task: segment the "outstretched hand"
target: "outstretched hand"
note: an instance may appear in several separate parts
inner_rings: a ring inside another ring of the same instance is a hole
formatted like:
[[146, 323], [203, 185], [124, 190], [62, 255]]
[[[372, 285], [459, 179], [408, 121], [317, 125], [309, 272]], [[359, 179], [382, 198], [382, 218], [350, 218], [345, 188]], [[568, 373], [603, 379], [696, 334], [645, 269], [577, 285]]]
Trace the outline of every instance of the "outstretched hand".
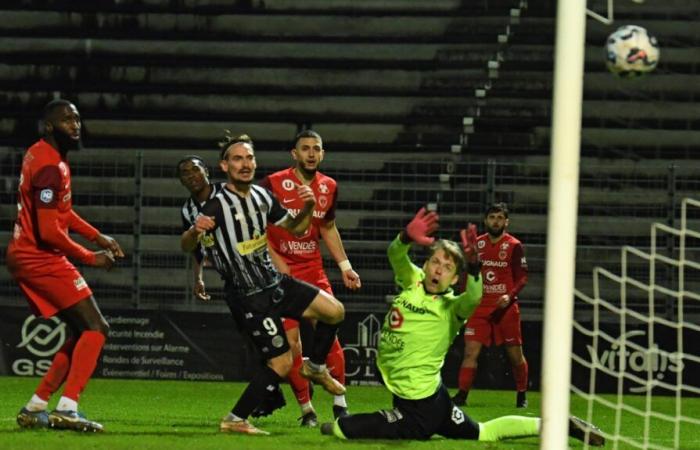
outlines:
[[425, 208], [421, 208], [405, 228], [405, 232], [408, 237], [419, 245], [428, 246], [432, 244], [435, 240], [435, 238], [430, 236], [432, 234], [439, 228], [439, 215], [435, 212], [427, 212]]
[[475, 224], [469, 223], [467, 228], [460, 231], [461, 242], [467, 264], [468, 273], [476, 277], [479, 273], [481, 267], [481, 263], [477, 247], [477, 228]]

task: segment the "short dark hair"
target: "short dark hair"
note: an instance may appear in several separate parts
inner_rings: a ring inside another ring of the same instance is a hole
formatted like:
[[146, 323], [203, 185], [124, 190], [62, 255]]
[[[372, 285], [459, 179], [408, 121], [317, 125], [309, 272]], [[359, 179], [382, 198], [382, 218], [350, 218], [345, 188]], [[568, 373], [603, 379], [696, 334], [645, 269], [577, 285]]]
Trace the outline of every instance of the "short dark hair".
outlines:
[[443, 239], [439, 239], [429, 247], [429, 258], [433, 256], [437, 251], [441, 249], [454, 261], [456, 268], [456, 274], [461, 274], [466, 266], [466, 261], [461, 247], [454, 241]]
[[297, 144], [300, 139], [305, 138], [312, 138], [316, 139], [321, 142], [323, 142], [322, 138], [319, 133], [315, 131], [310, 129], [306, 129], [296, 134], [293, 145], [295, 148]]
[[209, 168], [204, 160], [200, 156], [196, 155], [187, 155], [180, 160], [179, 160], [176, 166], [176, 177], [180, 177], [181, 173], [180, 172], [182, 164], [189, 161], [199, 162], [204, 169], [207, 175], [209, 174]]
[[504, 202], [498, 202], [489, 206], [485, 212], [484, 217], [487, 217], [489, 214], [494, 213], [501, 212], [504, 214], [505, 218], [508, 218], [509, 214], [508, 205]]
[[54, 99], [45, 105], [43, 112], [43, 116], [44, 120], [48, 120], [50, 115], [57, 109], [60, 107], [66, 107], [74, 104], [68, 100], [62, 99]]
[[245, 143], [250, 145], [254, 150], [254, 145], [253, 141], [250, 136], [246, 134], [234, 135], [228, 130], [225, 130], [224, 136], [222, 140], [218, 144], [220, 148], [220, 160], [224, 160], [226, 155], [227, 150], [233, 145], [239, 143]]

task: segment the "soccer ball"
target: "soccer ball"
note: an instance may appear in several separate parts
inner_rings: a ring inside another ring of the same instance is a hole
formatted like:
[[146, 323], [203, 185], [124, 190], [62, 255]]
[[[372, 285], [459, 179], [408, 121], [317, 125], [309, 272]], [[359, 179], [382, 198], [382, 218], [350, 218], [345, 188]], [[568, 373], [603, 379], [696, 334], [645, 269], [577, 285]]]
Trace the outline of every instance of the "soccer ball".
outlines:
[[607, 59], [607, 67], [612, 73], [621, 77], [630, 78], [642, 75], [655, 69], [658, 63], [660, 51], [656, 38], [648, 33], [645, 28], [635, 25], [624, 25], [608, 36], [606, 45]]

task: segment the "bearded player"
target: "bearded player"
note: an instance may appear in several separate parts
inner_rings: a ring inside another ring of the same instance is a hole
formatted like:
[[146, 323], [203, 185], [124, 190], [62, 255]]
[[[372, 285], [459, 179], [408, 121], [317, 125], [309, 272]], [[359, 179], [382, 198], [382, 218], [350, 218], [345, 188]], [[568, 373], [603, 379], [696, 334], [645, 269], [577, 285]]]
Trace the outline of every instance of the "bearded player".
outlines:
[[[44, 136], [28, 149], [23, 159], [18, 194], [18, 215], [7, 251], [7, 267], [26, 298], [34, 314], [46, 318], [58, 316], [73, 333], [55, 355], [51, 365], [31, 398], [18, 414], [17, 421], [22, 428], [35, 428], [48, 427], [81, 431], [99, 432], [104, 429], [101, 424], [87, 419], [78, 411], [78, 401], [96, 366], [108, 333], [108, 324], [100, 311], [88, 285], [69, 259], [108, 270], [112, 267], [115, 257], [124, 257], [123, 251], [114, 239], [101, 233], [78, 215], [72, 208], [71, 176], [67, 158], [68, 151], [80, 149], [81, 119], [78, 110], [71, 102], [59, 99], [47, 104], [44, 110]], [[87, 249], [71, 239], [69, 231], [76, 232], [105, 250], [95, 252]], [[49, 398], [63, 385], [64, 389], [56, 407], [50, 414], [46, 411]]]
[[465, 343], [464, 358], [461, 365], [458, 379], [459, 391], [453, 398], [454, 403], [461, 406], [466, 404], [468, 394], [476, 374], [478, 357], [483, 346], [504, 346], [511, 367], [517, 390], [516, 408], [527, 408], [528, 365], [523, 353], [519, 305], [517, 296], [527, 282], [527, 264], [523, 247], [520, 241], [506, 231], [509, 224], [509, 213], [506, 203], [496, 203], [488, 208], [484, 217], [485, 233], [477, 238], [477, 248], [483, 263], [481, 271], [483, 282], [483, 297], [480, 305], [466, 323], [464, 337]]
[[[346, 254], [335, 220], [337, 192], [337, 185], [335, 180], [317, 171], [325, 153], [321, 136], [312, 130], [305, 130], [297, 135], [290, 154], [295, 162], [294, 166], [269, 175], [260, 183], [273, 193], [283, 206], [292, 212], [299, 211], [303, 203], [296, 193], [294, 186], [302, 184], [311, 187], [317, 200], [310, 227], [303, 236], [296, 236], [283, 228], [272, 225], [268, 225], [268, 244], [273, 261], [280, 270], [297, 278], [315, 285], [333, 295], [329, 279], [324, 271], [319, 242], [322, 238], [331, 255], [336, 262], [342, 274], [344, 284], [348, 289], [355, 290], [361, 287], [360, 277], [353, 269]], [[295, 319], [284, 318], [284, 326], [293, 352], [294, 362], [289, 381], [302, 411], [301, 426], [316, 427], [318, 420], [311, 401], [308, 381], [300, 370], [303, 361], [299, 325]], [[342, 347], [336, 338], [330, 350], [326, 362], [332, 376], [345, 385], [345, 361]], [[336, 395], [334, 399], [333, 412], [336, 418], [347, 414], [347, 403], [344, 395]]]

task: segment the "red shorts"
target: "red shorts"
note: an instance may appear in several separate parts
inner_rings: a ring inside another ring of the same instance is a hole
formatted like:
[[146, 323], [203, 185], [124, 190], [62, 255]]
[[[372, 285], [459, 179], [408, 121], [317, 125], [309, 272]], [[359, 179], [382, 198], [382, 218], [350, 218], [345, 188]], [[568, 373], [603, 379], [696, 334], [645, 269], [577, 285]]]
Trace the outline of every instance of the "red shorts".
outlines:
[[486, 346], [497, 345], [522, 345], [522, 338], [519, 307], [518, 303], [514, 303], [509, 307], [504, 310], [498, 310], [494, 307], [477, 307], [474, 313], [468, 320], [465, 329], [464, 337], [465, 341], [476, 341], [481, 343]]
[[[332, 295], [333, 295], [332, 287], [326, 274], [322, 267], [311, 266], [309, 269], [305, 267], [300, 270], [290, 266], [291, 275], [296, 278], [314, 285]], [[283, 326], [285, 331], [299, 327], [299, 323], [297, 320], [290, 318], [282, 318]]]
[[49, 256], [40, 260], [35, 258], [29, 259], [17, 258], [12, 252], [8, 252], [7, 259], [8, 268], [25, 296], [34, 314], [46, 318], [54, 316], [58, 312], [68, 308], [92, 295], [92, 291], [76, 268], [63, 256]]

